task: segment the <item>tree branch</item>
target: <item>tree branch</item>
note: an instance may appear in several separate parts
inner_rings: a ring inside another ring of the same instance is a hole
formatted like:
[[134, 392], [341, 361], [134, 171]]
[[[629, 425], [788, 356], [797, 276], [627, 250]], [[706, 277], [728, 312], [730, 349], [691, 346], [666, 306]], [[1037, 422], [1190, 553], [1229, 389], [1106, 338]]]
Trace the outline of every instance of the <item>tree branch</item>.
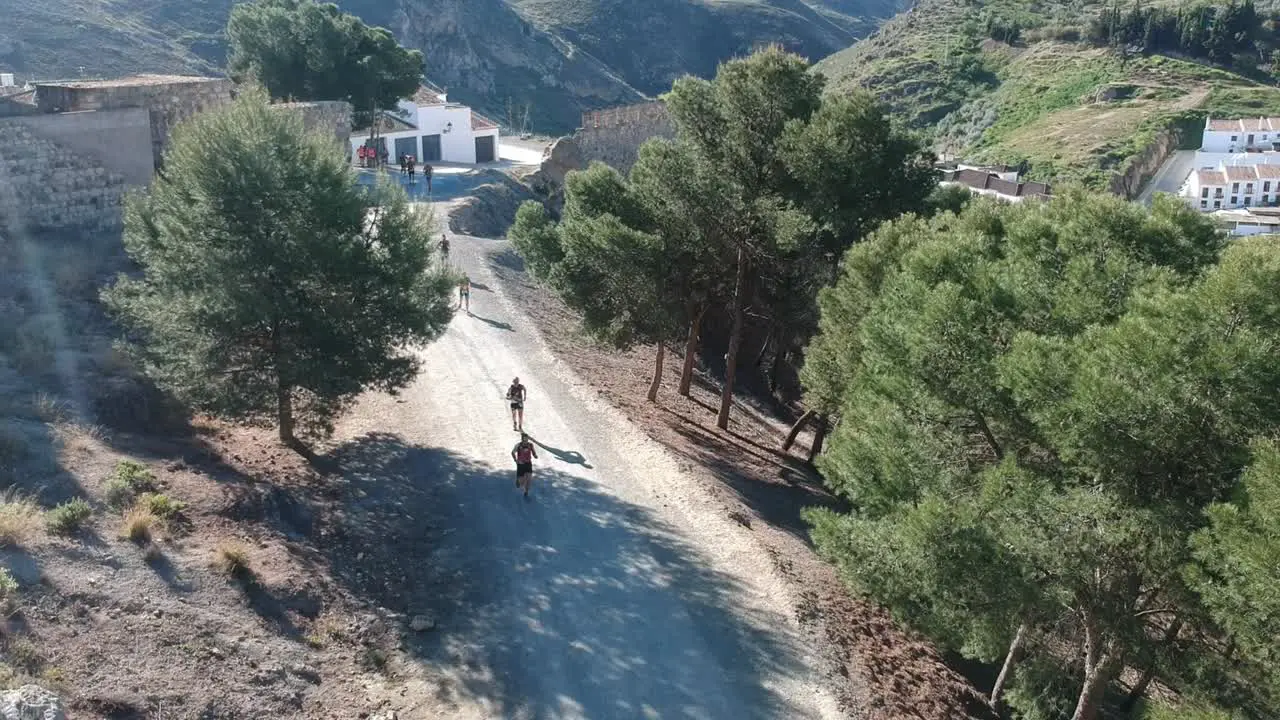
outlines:
[[984, 437], [998, 460], [1002, 460], [1004, 456], [1003, 449], [997, 441], [992, 432], [985, 419], [980, 412], [973, 410], [973, 414]]

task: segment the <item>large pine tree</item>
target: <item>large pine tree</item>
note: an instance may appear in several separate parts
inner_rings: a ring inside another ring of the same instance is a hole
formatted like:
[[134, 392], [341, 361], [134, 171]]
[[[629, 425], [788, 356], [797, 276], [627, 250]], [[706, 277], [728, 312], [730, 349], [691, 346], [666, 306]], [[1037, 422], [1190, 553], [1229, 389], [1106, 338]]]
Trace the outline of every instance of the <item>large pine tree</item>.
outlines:
[[126, 210], [125, 248], [141, 268], [140, 277], [123, 277], [103, 294], [108, 306], [129, 332], [129, 345], [147, 372], [161, 385], [202, 411], [234, 419], [277, 422], [281, 440], [293, 444], [295, 430], [327, 432], [334, 417], [366, 388], [393, 390], [409, 384], [419, 367], [411, 346], [435, 339], [450, 319], [451, 280], [443, 269], [432, 266], [430, 217], [415, 211], [396, 187], [377, 187], [371, 196], [361, 189], [332, 138], [306, 133], [300, 115], [269, 106], [263, 92], [250, 90], [225, 110], [203, 114], [176, 129], [162, 176], [146, 192], [130, 197]]

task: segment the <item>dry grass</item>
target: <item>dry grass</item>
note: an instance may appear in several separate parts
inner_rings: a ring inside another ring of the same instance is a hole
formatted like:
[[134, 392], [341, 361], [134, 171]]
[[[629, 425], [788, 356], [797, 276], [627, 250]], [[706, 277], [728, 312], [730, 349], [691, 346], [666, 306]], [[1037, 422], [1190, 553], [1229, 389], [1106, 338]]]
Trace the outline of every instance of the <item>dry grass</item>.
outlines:
[[121, 529], [121, 537], [129, 540], [139, 545], [149, 544], [152, 539], [158, 523], [158, 519], [149, 508], [142, 504], [137, 504], [125, 515]]
[[332, 642], [340, 642], [345, 639], [344, 624], [338, 616], [329, 612], [325, 612], [312, 623], [310, 630], [305, 639], [308, 645], [315, 649], [322, 649], [326, 647]]
[[229, 576], [240, 578], [247, 577], [252, 573], [249, 554], [247, 548], [237, 543], [227, 542], [219, 545], [215, 552], [215, 567]]
[[38, 537], [44, 526], [42, 509], [33, 501], [10, 490], [0, 496], [0, 547], [25, 545]]

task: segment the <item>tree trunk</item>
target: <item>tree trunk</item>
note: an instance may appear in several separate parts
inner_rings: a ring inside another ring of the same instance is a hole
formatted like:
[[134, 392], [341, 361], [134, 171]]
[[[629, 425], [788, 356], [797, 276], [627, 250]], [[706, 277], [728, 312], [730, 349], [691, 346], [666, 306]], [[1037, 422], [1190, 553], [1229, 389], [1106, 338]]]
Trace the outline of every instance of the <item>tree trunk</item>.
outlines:
[[684, 354], [684, 358], [679, 389], [679, 394], [687, 398], [690, 394], [693, 371], [697, 355], [701, 322], [705, 313], [705, 305], [693, 312], [691, 305], [690, 321]]
[[990, 697], [990, 701], [993, 708], [998, 708], [1005, 687], [1011, 678], [1013, 669], [1021, 656], [1028, 628], [1025, 622], [1019, 626], [1007, 653], [1005, 661], [992, 689]]
[[779, 339], [778, 350], [774, 355], [769, 373], [769, 390], [772, 395], [776, 395], [779, 382], [779, 374], [788, 354], [787, 346], [783, 344]]
[[1106, 690], [1121, 666], [1118, 655], [1105, 646], [1096, 619], [1087, 608], [1083, 613], [1083, 622], [1085, 634], [1085, 672], [1084, 679], [1076, 708], [1072, 716], [1072, 720], [1096, 720]]
[[725, 375], [716, 427], [722, 430], [728, 429], [734, 393], [737, 360], [741, 344], [745, 310], [748, 261], [745, 247], [738, 247], [737, 274], [734, 293], [732, 325], [726, 357]]
[[758, 367], [762, 364], [773, 339], [773, 334], [771, 330], [766, 336], [758, 354], [757, 355], [754, 362], [754, 367]]
[[660, 341], [657, 345], [657, 351], [653, 376], [647, 397], [650, 402], [656, 402], [658, 393], [660, 386], [664, 368], [665, 352], [665, 342]]
[[277, 393], [279, 436], [280, 441], [291, 446], [297, 442], [294, 436], [294, 421], [291, 392], [292, 388], [281, 379], [278, 383]]
[[807, 458], [807, 462], [813, 463], [818, 455], [821, 453], [829, 426], [829, 419], [824, 415], [818, 417], [818, 425], [815, 434], [814, 439]]
[[812, 410], [807, 410], [802, 415], [793, 425], [783, 443], [781, 449], [785, 452], [789, 450], [804, 427], [814, 418], [816, 411]]
[[[1144, 696], [1157, 671], [1157, 663], [1153, 662], [1147, 668], [1132, 689], [1123, 704], [1122, 709], [1128, 712], [1133, 710]], [[1183, 625], [1183, 618], [1175, 618], [1165, 633], [1161, 646], [1166, 646], [1172, 643], [1177, 637]]]

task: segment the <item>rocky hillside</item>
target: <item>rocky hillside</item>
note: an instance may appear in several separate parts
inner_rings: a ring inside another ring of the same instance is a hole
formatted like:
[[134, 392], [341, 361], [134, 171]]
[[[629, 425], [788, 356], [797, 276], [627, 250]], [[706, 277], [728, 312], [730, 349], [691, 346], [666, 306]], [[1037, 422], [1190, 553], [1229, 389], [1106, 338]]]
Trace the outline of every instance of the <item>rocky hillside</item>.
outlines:
[[[912, 125], [934, 136], [939, 153], [971, 159], [1011, 163], [1028, 162], [1031, 176], [1049, 180], [1080, 180], [1092, 186], [1132, 193], [1134, 180], [1150, 168], [1157, 144], [1198, 146], [1197, 128], [1206, 113], [1222, 116], [1280, 114], [1280, 92], [1262, 67], [1250, 67], [1269, 52], [1273, 41], [1260, 18], [1248, 47], [1222, 49], [1229, 61], [1214, 63], [1191, 48], [1162, 46], [1146, 51], [1125, 36], [1100, 44], [1092, 27], [1105, 3], [1049, 0], [923, 0], [886, 24], [874, 35], [821, 61], [816, 68], [828, 76], [830, 92], [843, 92], [860, 87], [872, 90], [890, 103]], [[1157, 2], [1146, 6], [1177, 9], [1179, 4]], [[1122, 13], [1130, 13], [1131, 3], [1121, 3]], [[1176, 30], [1170, 43], [1182, 42]]]
[[[371, 23], [391, 28], [404, 44], [425, 50], [429, 79], [448, 88], [452, 96], [500, 118], [527, 107], [535, 129], [560, 132], [575, 127], [582, 110], [635, 101], [668, 88], [672, 79], [686, 73], [711, 74], [720, 60], [747, 52], [758, 43], [778, 42], [815, 60], [846, 47], [897, 11], [901, 0], [341, 0], [338, 5]], [[223, 29], [232, 0], [58, 0], [0, 0], [0, 70], [37, 78], [116, 75], [139, 71], [217, 73], [224, 60]]]

